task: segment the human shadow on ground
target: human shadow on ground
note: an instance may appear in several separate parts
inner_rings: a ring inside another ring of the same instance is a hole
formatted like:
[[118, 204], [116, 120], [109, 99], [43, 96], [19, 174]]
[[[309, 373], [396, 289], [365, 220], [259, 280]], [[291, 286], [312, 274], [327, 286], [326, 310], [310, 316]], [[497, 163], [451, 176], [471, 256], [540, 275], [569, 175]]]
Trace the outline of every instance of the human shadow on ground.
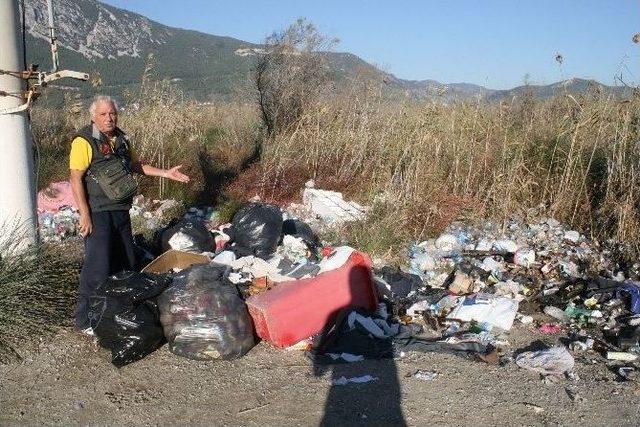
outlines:
[[367, 374], [377, 379], [373, 381], [360, 384], [332, 385], [326, 397], [323, 417], [320, 426], [359, 425], [407, 426], [401, 408], [401, 392], [396, 365], [392, 358], [385, 359], [359, 362], [348, 364], [337, 364], [329, 367], [314, 365], [315, 375], [320, 376], [327, 370], [331, 370], [331, 379], [332, 383], [344, 378], [362, 377]]
[[[314, 376], [321, 377], [330, 372], [331, 386], [327, 394], [321, 426], [366, 425], [407, 426], [401, 407], [402, 395], [396, 364], [393, 358], [393, 349], [392, 340], [380, 340], [375, 347], [375, 353], [385, 356], [377, 360], [367, 360], [351, 363], [335, 363], [327, 364], [319, 358], [314, 358], [313, 371]], [[354, 266], [349, 273], [349, 284], [352, 303], [352, 307], [362, 307], [362, 281], [366, 275], [371, 275], [370, 271], [363, 266]], [[341, 310], [333, 313], [327, 318], [327, 322], [319, 340], [324, 340], [336, 323], [340, 323], [345, 312]], [[339, 384], [344, 379], [366, 376], [376, 378], [371, 382]], [[358, 343], [353, 342], [353, 353], [358, 354]]]

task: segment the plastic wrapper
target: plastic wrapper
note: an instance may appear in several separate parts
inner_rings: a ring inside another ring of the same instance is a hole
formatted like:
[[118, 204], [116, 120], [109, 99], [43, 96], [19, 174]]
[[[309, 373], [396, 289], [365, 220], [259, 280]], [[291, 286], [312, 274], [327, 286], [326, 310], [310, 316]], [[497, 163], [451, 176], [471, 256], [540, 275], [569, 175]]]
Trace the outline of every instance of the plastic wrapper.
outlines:
[[227, 278], [228, 268], [219, 265], [212, 264], [193, 266], [175, 275], [172, 285], [158, 299], [161, 316], [161, 322], [172, 353], [189, 358], [199, 360], [234, 359], [242, 356], [254, 346], [255, 341], [253, 324], [245, 303], [240, 297], [236, 288]]
[[564, 346], [556, 346], [551, 348], [534, 351], [526, 351], [519, 354], [515, 359], [516, 364], [521, 367], [530, 370], [546, 375], [553, 375], [560, 376], [567, 372], [572, 372], [574, 365], [574, 358]]
[[183, 219], [162, 233], [162, 249], [165, 251], [172, 249], [197, 253], [213, 251], [215, 247], [214, 239], [212, 235], [202, 222], [194, 219]]
[[236, 245], [236, 250], [241, 256], [254, 255], [261, 258], [267, 259], [275, 252], [281, 237], [283, 226], [283, 217], [280, 208], [276, 206], [262, 203], [251, 203], [241, 207], [234, 216], [232, 223], [233, 227], [234, 241]]
[[160, 314], [155, 299], [169, 284], [170, 280], [167, 276], [144, 273], [130, 272], [122, 272], [107, 279], [98, 289], [95, 296], [91, 299], [89, 315], [91, 326], [98, 339], [98, 343], [111, 351], [112, 362], [115, 366], [120, 367], [141, 359], [164, 344], [165, 339], [160, 321]]

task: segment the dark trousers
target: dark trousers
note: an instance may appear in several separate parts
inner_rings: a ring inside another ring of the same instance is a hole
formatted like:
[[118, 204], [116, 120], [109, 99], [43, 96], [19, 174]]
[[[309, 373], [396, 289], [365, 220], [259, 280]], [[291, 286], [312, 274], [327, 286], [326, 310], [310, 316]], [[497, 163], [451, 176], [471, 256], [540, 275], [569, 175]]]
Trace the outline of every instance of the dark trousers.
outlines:
[[106, 211], [104, 212], [91, 212], [93, 231], [84, 239], [85, 249], [83, 266], [81, 272], [78, 293], [78, 300], [75, 315], [76, 328], [84, 329], [90, 326], [88, 315], [89, 303], [96, 290], [105, 280], [109, 276], [122, 270], [133, 270], [135, 265], [135, 256], [129, 211]]

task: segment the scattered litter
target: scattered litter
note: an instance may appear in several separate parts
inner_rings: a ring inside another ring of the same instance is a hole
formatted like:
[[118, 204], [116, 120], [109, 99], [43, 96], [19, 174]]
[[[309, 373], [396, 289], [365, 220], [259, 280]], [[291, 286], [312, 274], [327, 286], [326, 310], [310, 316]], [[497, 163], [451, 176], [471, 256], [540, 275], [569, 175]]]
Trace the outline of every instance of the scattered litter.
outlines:
[[225, 250], [217, 254], [212, 260], [212, 262], [225, 265], [232, 265], [237, 259], [237, 258], [234, 252]]
[[516, 315], [516, 319], [521, 323], [524, 325], [528, 325], [533, 323], [533, 318], [532, 316], [524, 315], [519, 313]]
[[413, 377], [419, 380], [424, 381], [431, 381], [435, 380], [438, 376], [438, 373], [434, 371], [418, 370], [413, 375]]
[[350, 383], [356, 384], [369, 383], [367, 382], [377, 381], [378, 379], [377, 377], [373, 377], [370, 375], [362, 375], [364, 376], [346, 378], [348, 377], [343, 376], [337, 379], [333, 379], [331, 382], [331, 386], [342, 386], [346, 385]]
[[535, 262], [536, 258], [535, 251], [527, 249], [520, 249], [515, 252], [514, 257], [514, 264], [527, 268], [531, 267]]
[[556, 307], [552, 306], [547, 306], [543, 309], [544, 313], [560, 321], [565, 322], [569, 320], [569, 316], [562, 310]]
[[531, 403], [523, 402], [523, 405], [528, 408], [533, 410], [534, 412], [538, 414], [543, 412], [546, 410], [542, 407]]
[[570, 387], [565, 387], [565, 391], [567, 395], [570, 399], [572, 401], [580, 403], [585, 401], [585, 398], [581, 395], [580, 395], [578, 391]]
[[559, 325], [555, 324], [546, 323], [542, 325], [541, 325], [539, 329], [541, 333], [552, 334], [556, 334], [561, 333], [562, 329]]
[[573, 351], [585, 351], [593, 348], [595, 341], [591, 338], [587, 338], [583, 341], [584, 340], [576, 340], [569, 343], [569, 349]]
[[426, 311], [430, 308], [430, 302], [426, 300], [422, 300], [415, 303], [410, 307], [406, 310], [406, 314], [413, 317], [420, 316]]
[[560, 376], [573, 370], [574, 364], [574, 359], [564, 346], [556, 346], [548, 349], [533, 351], [527, 351], [518, 355], [515, 360], [516, 364], [522, 368], [538, 372], [544, 375], [551, 375]]
[[336, 248], [332, 251], [326, 257], [321, 260], [319, 264], [320, 268], [320, 272], [323, 272], [335, 270], [343, 266], [347, 261], [355, 250], [353, 248], [346, 246], [342, 246]]
[[69, 206], [62, 206], [56, 211], [39, 211], [38, 218], [41, 239], [45, 242], [62, 242], [72, 237], [79, 236], [79, 230], [78, 226], [79, 216], [77, 209]]
[[394, 302], [398, 302], [404, 298], [408, 297], [412, 292], [416, 292], [423, 287], [423, 282], [419, 276], [409, 273], [403, 271], [396, 267], [385, 266], [380, 269], [375, 270], [376, 275], [375, 279], [378, 286], [378, 290], [380, 295]]
[[309, 256], [309, 251], [307, 245], [302, 238], [289, 235], [285, 235], [282, 240], [281, 247], [280, 255], [286, 258], [290, 261], [297, 263], [306, 263]]
[[516, 253], [518, 250], [518, 246], [515, 241], [506, 239], [502, 240], [498, 240], [493, 244], [493, 248], [498, 251], [504, 251], [508, 253]]
[[576, 231], [570, 230], [565, 232], [564, 237], [565, 240], [574, 244], [578, 242], [580, 238], [580, 234]]
[[618, 375], [622, 378], [627, 381], [637, 381], [639, 378], [639, 371], [637, 368], [630, 366], [625, 366], [618, 368]]
[[[307, 351], [311, 349], [313, 343], [311, 339], [304, 339], [286, 348], [286, 350], [291, 351]], [[341, 355], [337, 355], [335, 356], [339, 357], [346, 356], [344, 357], [343, 357], [345, 361], [349, 361], [350, 356], [354, 355], [349, 355], [345, 353], [345, 354]], [[355, 361], [357, 360], [352, 360]]]
[[341, 359], [346, 362], [350, 363], [359, 362], [364, 360], [364, 356], [360, 355], [356, 355], [349, 353], [333, 354], [335, 353], [328, 353], [326, 354], [334, 360], [338, 360]]
[[451, 252], [461, 249], [461, 244], [457, 237], [451, 234], [443, 234], [437, 238], [435, 242], [435, 247], [440, 250], [444, 252]]
[[459, 295], [463, 295], [471, 293], [473, 291], [474, 283], [473, 279], [468, 275], [462, 272], [456, 272], [453, 281], [449, 287], [449, 291], [455, 294]]

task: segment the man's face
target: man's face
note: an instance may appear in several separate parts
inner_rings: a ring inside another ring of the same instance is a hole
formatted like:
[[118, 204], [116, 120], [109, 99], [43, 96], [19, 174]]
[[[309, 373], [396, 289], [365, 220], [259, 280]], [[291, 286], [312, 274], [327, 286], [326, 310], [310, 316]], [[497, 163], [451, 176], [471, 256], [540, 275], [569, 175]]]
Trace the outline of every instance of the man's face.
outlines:
[[114, 131], [117, 125], [117, 112], [114, 106], [111, 102], [99, 102], [96, 106], [95, 112], [92, 118], [94, 123], [101, 132], [106, 134], [110, 133]]

